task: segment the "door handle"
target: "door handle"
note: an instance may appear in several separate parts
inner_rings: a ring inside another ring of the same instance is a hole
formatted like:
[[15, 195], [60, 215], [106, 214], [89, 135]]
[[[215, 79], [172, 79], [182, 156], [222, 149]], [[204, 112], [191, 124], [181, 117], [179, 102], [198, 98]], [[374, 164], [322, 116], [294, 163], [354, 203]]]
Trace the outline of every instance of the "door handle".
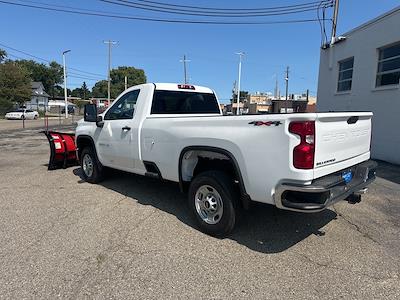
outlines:
[[128, 131], [131, 130], [131, 127], [126, 126], [122, 127], [123, 132], [124, 131]]

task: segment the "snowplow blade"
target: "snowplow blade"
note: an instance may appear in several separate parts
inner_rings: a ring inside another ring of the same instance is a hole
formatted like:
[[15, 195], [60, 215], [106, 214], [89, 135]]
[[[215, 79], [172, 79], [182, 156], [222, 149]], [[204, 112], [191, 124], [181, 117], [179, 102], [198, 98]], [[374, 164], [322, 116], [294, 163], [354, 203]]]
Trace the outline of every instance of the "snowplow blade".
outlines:
[[61, 168], [66, 168], [70, 166], [78, 165], [76, 150], [75, 139], [75, 134], [71, 133], [51, 131], [43, 131], [47, 138], [49, 142], [50, 148], [50, 158], [48, 166], [48, 170], [53, 170]]

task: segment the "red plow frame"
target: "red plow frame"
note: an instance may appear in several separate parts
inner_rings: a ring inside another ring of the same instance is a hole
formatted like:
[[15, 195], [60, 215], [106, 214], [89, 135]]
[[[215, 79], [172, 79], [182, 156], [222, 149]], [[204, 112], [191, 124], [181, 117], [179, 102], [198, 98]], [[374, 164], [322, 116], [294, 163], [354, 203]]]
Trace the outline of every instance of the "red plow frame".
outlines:
[[44, 131], [43, 131], [47, 138], [49, 142], [50, 148], [50, 158], [48, 166], [48, 170], [53, 170], [61, 168], [66, 168], [70, 166], [78, 165], [77, 148], [75, 144], [75, 133], [71, 132]]

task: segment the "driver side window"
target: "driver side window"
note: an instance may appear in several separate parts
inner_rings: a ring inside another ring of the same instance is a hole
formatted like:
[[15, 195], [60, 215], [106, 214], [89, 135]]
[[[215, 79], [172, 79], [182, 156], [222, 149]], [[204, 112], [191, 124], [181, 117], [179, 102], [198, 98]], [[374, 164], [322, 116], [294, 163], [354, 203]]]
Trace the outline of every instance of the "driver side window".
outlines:
[[122, 96], [115, 105], [112, 106], [106, 114], [104, 120], [130, 119], [132, 119], [134, 114], [134, 110], [136, 105], [137, 99], [139, 95], [140, 90], [135, 90], [130, 92], [129, 92]]

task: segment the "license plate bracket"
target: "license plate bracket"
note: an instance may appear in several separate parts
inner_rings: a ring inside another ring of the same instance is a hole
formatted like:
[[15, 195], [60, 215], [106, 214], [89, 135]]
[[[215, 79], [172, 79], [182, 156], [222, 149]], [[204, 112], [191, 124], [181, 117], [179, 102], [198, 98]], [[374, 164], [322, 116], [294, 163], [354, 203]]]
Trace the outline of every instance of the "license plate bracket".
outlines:
[[351, 170], [350, 171], [346, 171], [342, 173], [342, 177], [343, 179], [346, 183], [347, 184], [352, 180], [353, 176], [353, 174]]

